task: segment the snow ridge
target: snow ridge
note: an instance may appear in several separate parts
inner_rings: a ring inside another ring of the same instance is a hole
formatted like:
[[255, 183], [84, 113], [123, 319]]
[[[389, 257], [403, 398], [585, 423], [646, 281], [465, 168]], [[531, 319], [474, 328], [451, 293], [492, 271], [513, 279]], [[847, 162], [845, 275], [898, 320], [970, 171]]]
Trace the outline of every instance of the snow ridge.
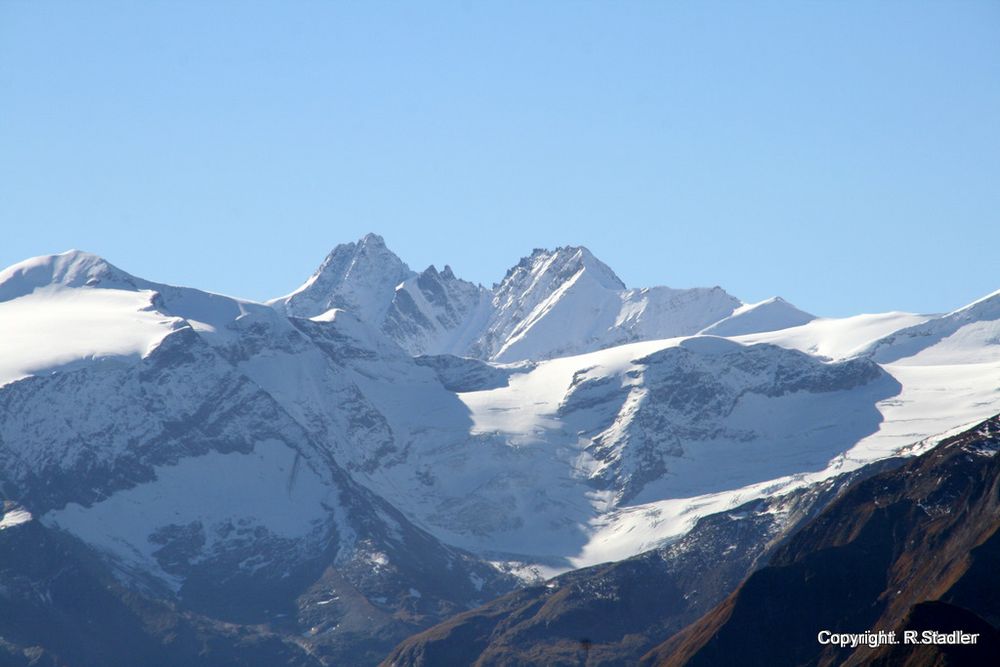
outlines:
[[351, 311], [364, 320], [375, 323], [381, 322], [392, 300], [397, 285], [414, 276], [414, 272], [386, 247], [384, 239], [376, 234], [367, 234], [357, 242], [338, 245], [326, 258], [314, 274], [301, 286], [291, 294], [268, 302], [290, 315], [304, 317], [313, 317], [334, 308], [341, 308]]
[[816, 319], [816, 317], [797, 308], [780, 297], [773, 297], [759, 303], [745, 304], [735, 309], [731, 315], [704, 329], [701, 333], [722, 336], [736, 336], [769, 331], [776, 331], [804, 325]]
[[95, 255], [77, 250], [71, 250], [60, 254], [31, 258], [0, 271], [0, 302], [9, 301], [32, 293], [35, 289], [55, 286], [70, 287], [94, 286], [128, 288], [135, 288], [134, 279], [128, 274]]
[[432, 266], [417, 275], [386, 247], [383, 239], [370, 233], [358, 242], [337, 246], [308, 281], [292, 294], [269, 302], [284, 313], [301, 317], [315, 317], [334, 307], [348, 310], [379, 329], [412, 355], [450, 354], [500, 362], [546, 359], [592, 351], [631, 342], [692, 335], [718, 324], [720, 334], [751, 333], [804, 324], [813, 318], [779, 298], [748, 306], [719, 287], [686, 289], [659, 287], [628, 289], [614, 271], [582, 246], [563, 246], [553, 250], [537, 249], [514, 265], [492, 290], [457, 278], [447, 265], [442, 272]]

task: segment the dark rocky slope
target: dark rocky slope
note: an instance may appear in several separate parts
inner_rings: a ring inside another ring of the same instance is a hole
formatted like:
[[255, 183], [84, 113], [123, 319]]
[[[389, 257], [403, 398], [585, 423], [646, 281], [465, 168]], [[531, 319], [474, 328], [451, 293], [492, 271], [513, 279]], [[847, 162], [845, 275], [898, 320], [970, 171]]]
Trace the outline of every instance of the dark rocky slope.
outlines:
[[151, 666], [188, 665], [193, 667], [225, 665], [313, 667], [321, 665], [306, 645], [272, 631], [265, 625], [244, 625], [213, 620], [123, 586], [103, 561], [78, 539], [46, 528], [36, 521], [31, 521], [0, 530], [0, 664], [90, 667], [141, 664]]
[[[484, 665], [632, 665], [660, 641], [704, 614], [736, 587], [749, 571], [760, 565], [789, 532], [815, 514], [852, 481], [874, 470], [864, 470], [783, 496], [750, 502], [734, 510], [705, 517], [680, 541], [629, 559], [569, 572], [542, 584], [508, 594], [478, 608], [458, 615], [401, 643], [384, 662], [383, 666]], [[897, 461], [886, 461], [881, 467], [896, 465]]]
[[[644, 663], [669, 666], [782, 665], [957, 665], [998, 664], [997, 630], [1000, 620], [1000, 468], [1000, 418], [993, 418], [899, 467], [857, 483], [776, 551], [768, 566], [751, 575], [732, 595], [694, 624], [648, 653]], [[837, 649], [817, 643], [818, 631], [849, 632], [956, 628], [980, 633], [980, 643], [972, 647], [900, 645], [880, 648]]]

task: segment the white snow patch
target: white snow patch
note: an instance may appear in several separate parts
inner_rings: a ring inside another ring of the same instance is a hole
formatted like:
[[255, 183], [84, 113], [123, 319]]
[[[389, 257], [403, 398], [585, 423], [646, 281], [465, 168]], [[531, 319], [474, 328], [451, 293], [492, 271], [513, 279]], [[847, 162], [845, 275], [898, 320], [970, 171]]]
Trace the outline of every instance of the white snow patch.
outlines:
[[32, 516], [31, 513], [24, 509], [18, 508], [5, 513], [0, 521], [0, 530], [11, 528], [11, 527], [23, 524], [32, 520]]
[[741, 305], [729, 316], [704, 329], [701, 333], [722, 336], [732, 336], [762, 332], [775, 331], [803, 325], [816, 318], [812, 315], [800, 310], [779, 297], [774, 297], [757, 303]]
[[745, 344], [769, 343], [835, 360], [854, 356], [863, 351], [873, 342], [901, 329], [927, 321], [931, 316], [900, 312], [891, 312], [876, 314], [865, 314], [843, 318], [819, 318], [800, 326], [775, 331], [737, 336], [733, 339]]
[[183, 321], [157, 312], [150, 303], [154, 292], [110, 289], [45, 287], [37, 289], [31, 294], [0, 303], [0, 386], [25, 377], [70, 367], [75, 363], [109, 358], [138, 359], [146, 355], [160, 343], [164, 337], [182, 325]]

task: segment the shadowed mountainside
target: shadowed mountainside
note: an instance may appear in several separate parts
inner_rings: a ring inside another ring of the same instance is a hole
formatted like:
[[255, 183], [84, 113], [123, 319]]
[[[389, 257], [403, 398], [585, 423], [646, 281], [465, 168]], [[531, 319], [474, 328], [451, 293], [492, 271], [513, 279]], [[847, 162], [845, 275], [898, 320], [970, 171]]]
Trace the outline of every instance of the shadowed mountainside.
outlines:
[[[776, 552], [769, 565], [750, 576], [731, 596], [698, 621], [649, 653], [644, 663], [666, 666], [783, 665], [921, 665], [980, 664], [977, 657], [995, 647], [1000, 616], [1000, 531], [1000, 418], [995, 417], [960, 435], [948, 439], [929, 452], [900, 467], [855, 484]], [[858, 633], [865, 631], [952, 628], [981, 633], [981, 643], [973, 647], [898, 645], [874, 650], [864, 647], [854, 651], [819, 645], [818, 631]]]

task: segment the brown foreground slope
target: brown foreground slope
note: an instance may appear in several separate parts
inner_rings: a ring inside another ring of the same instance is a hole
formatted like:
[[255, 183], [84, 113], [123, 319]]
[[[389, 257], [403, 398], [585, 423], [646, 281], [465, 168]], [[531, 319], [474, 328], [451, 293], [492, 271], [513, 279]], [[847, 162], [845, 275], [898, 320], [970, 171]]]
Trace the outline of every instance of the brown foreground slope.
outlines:
[[[767, 566], [752, 574], [735, 592], [696, 622], [646, 654], [644, 664], [678, 666], [892, 665], [923, 666], [1000, 664], [1000, 455], [1000, 418], [993, 418], [895, 469], [858, 482], [777, 550]], [[957, 630], [980, 634], [974, 646], [896, 644], [878, 648], [838, 649], [820, 644], [816, 636], [822, 629], [833, 632], [896, 631], [901, 643], [904, 630]]]

